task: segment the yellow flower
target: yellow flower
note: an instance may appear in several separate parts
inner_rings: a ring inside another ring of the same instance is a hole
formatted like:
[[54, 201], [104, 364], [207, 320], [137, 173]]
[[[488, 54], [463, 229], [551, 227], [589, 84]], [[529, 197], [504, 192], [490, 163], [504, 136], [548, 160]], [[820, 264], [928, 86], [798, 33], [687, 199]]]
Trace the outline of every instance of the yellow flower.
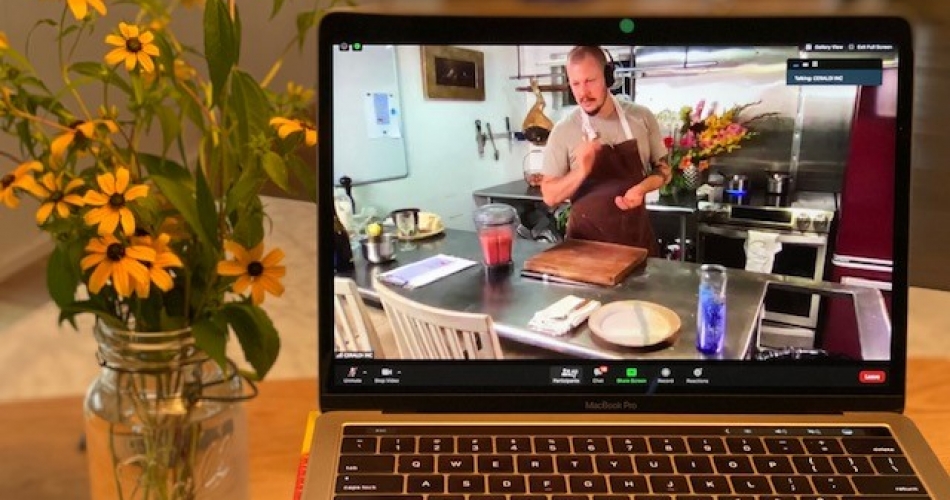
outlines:
[[305, 143], [311, 147], [317, 145], [317, 134], [315, 129], [299, 120], [288, 119], [281, 117], [275, 117], [270, 120], [270, 125], [276, 128], [280, 138], [283, 139], [291, 134], [303, 131], [305, 134]]
[[287, 95], [293, 100], [299, 101], [303, 103], [309, 103], [313, 98], [315, 94], [315, 90], [306, 88], [289, 80], [287, 83]]
[[46, 172], [37, 187], [38, 195], [42, 199], [42, 203], [36, 214], [37, 224], [41, 225], [47, 222], [55, 208], [58, 218], [67, 218], [71, 211], [70, 205], [77, 207], [83, 206], [83, 198], [75, 192], [84, 185], [83, 180], [78, 178], [72, 180], [63, 188], [64, 174], [55, 175], [51, 172]]
[[111, 234], [94, 238], [88, 243], [85, 249], [88, 254], [81, 260], [80, 264], [83, 271], [96, 266], [89, 280], [88, 286], [91, 293], [98, 293], [110, 278], [113, 287], [118, 295], [122, 297], [127, 297], [131, 295], [134, 285], [139, 282], [148, 282], [150, 278], [149, 272], [144, 262], [155, 262], [156, 253], [154, 249], [143, 245], [126, 245], [117, 239]]
[[170, 239], [169, 234], [161, 233], [157, 238], [153, 239], [149, 236], [133, 238], [134, 243], [152, 248], [155, 252], [154, 262], [143, 262], [148, 271], [149, 279], [144, 281], [135, 280], [134, 284], [137, 295], [142, 298], [148, 297], [152, 282], [165, 293], [174, 287], [173, 277], [166, 269], [174, 267], [184, 267], [182, 261], [168, 246]]
[[106, 8], [102, 0], [67, 0], [67, 3], [70, 9], [77, 20], [81, 20], [85, 18], [88, 12], [90, 6], [94, 9], [101, 15], [106, 15]]
[[250, 285], [253, 304], [258, 305], [265, 300], [265, 291], [279, 297], [284, 293], [284, 287], [279, 281], [285, 274], [285, 267], [279, 264], [285, 255], [279, 248], [271, 250], [263, 259], [263, 242], [249, 250], [234, 242], [225, 241], [224, 248], [234, 256], [234, 260], [228, 260], [220, 261], [217, 266], [217, 273], [223, 276], [239, 276], [232, 288], [235, 293], [242, 294]]
[[9, 46], [8, 38], [4, 32], [0, 32], [0, 51], [7, 49]]
[[18, 166], [13, 172], [0, 177], [0, 201], [9, 208], [13, 209], [18, 207], [20, 201], [15, 190], [20, 189], [27, 191], [38, 196], [38, 185], [30, 171], [42, 171], [42, 164], [37, 161], [29, 161]]
[[96, 176], [100, 191], [91, 190], [86, 193], [83, 200], [85, 204], [98, 207], [88, 212], [84, 218], [85, 222], [90, 225], [98, 225], [99, 234], [112, 234], [120, 222], [125, 235], [133, 235], [135, 228], [135, 222], [133, 214], [126, 206], [128, 202], [147, 195], [148, 191], [148, 186], [141, 184], [130, 186], [130, 174], [128, 169], [124, 167], [119, 167], [114, 174], [108, 173]]
[[106, 35], [105, 42], [116, 47], [105, 56], [106, 63], [110, 65], [116, 65], [124, 61], [127, 70], [132, 71], [138, 63], [146, 73], [154, 72], [155, 66], [151, 58], [159, 55], [159, 48], [153, 43], [154, 35], [148, 31], [140, 32], [137, 26], [119, 22], [120, 36], [114, 34]]
[[88, 121], [77, 120], [70, 124], [68, 130], [54, 139], [51, 144], [50, 148], [52, 157], [56, 161], [61, 160], [65, 155], [68, 147], [73, 146], [78, 151], [83, 152], [90, 148], [91, 141], [95, 136], [96, 129], [100, 125], [104, 125], [110, 133], [115, 133], [119, 131], [115, 121], [99, 119]]

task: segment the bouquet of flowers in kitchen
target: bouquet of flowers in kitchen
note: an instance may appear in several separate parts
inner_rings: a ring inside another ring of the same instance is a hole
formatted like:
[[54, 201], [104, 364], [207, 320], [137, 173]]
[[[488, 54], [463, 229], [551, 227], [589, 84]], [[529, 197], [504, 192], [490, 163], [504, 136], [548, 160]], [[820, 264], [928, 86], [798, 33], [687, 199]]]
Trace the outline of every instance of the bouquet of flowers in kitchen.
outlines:
[[759, 102], [736, 105], [718, 114], [716, 102], [707, 107], [705, 100], [701, 100], [694, 106], [684, 106], [680, 111], [672, 134], [664, 138], [664, 142], [669, 152], [669, 161], [672, 168], [673, 178], [667, 188], [667, 192], [698, 187], [702, 175], [709, 167], [711, 158], [740, 149], [743, 143], [755, 137], [758, 133], [752, 129], [752, 123], [776, 113], [763, 113], [750, 117], [742, 116], [743, 112]]

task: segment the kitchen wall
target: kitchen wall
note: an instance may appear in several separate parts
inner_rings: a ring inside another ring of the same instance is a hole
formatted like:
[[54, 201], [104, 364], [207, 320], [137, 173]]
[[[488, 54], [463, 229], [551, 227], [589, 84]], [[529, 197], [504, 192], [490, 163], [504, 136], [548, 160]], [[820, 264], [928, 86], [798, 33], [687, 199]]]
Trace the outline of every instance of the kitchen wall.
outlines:
[[509, 117], [513, 131], [518, 130], [527, 110], [523, 102], [523, 94], [513, 90], [520, 83], [510, 78], [516, 74], [517, 55], [511, 47], [484, 46], [459, 46], [483, 52], [485, 65], [485, 101], [426, 100], [423, 89], [420, 48], [415, 47], [398, 47], [397, 58], [404, 136], [407, 150], [408, 176], [402, 179], [378, 182], [354, 187], [353, 192], [358, 211], [367, 205], [376, 208], [378, 214], [386, 214], [397, 208], [414, 207], [439, 214], [448, 228], [473, 229], [472, 212], [475, 207], [472, 194], [475, 190], [522, 178], [522, 162], [529, 150], [526, 142], [515, 142], [509, 151], [509, 140], [495, 138], [500, 160], [495, 160], [491, 142], [486, 143], [483, 157], [479, 157], [475, 137], [475, 120], [481, 120], [484, 133], [489, 122], [494, 134], [503, 134], [505, 130], [505, 116]]

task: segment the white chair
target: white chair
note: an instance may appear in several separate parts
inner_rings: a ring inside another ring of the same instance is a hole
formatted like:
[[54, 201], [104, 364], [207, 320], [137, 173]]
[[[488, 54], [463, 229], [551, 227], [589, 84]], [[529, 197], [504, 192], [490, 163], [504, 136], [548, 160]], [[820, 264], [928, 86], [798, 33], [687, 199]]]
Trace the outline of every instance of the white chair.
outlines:
[[334, 332], [335, 348], [337, 352], [373, 352], [376, 358], [382, 357], [382, 351], [378, 336], [365, 304], [360, 295], [356, 283], [352, 279], [343, 277], [334, 277]]
[[434, 307], [416, 302], [396, 292], [383, 283], [376, 282], [375, 288], [392, 327], [400, 359], [502, 359], [503, 355], [491, 316], [484, 314], [453, 311]]

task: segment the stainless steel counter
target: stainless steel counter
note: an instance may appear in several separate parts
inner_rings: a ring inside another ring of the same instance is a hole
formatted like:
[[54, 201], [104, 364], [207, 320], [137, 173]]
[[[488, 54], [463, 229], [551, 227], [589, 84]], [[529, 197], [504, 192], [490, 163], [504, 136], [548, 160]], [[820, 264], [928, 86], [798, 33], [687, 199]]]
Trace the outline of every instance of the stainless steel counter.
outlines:
[[[499, 335], [508, 340], [542, 348], [575, 357], [613, 359], [641, 358], [684, 359], [744, 359], [749, 355], [757, 325], [758, 311], [765, 292], [768, 275], [729, 269], [729, 278], [726, 343], [721, 355], [708, 356], [696, 351], [695, 344], [697, 290], [699, 281], [697, 264], [657, 259], [651, 259], [624, 282], [614, 287], [559, 284], [520, 276], [521, 264], [529, 257], [551, 245], [544, 242], [517, 239], [514, 252], [515, 270], [500, 279], [488, 279], [481, 264], [413, 290], [399, 290], [405, 295], [424, 304], [453, 310], [489, 313], [493, 318]], [[654, 350], [633, 349], [606, 343], [592, 334], [586, 323], [568, 335], [557, 337], [529, 330], [527, 326], [533, 314], [569, 294], [600, 301], [605, 304], [613, 301], [633, 299], [655, 302], [678, 313], [682, 323], [681, 331], [673, 343]], [[445, 234], [428, 240], [414, 242], [411, 250], [400, 249], [396, 261], [387, 264], [373, 265], [357, 257], [356, 268], [349, 276], [355, 279], [364, 299], [378, 304], [378, 297], [373, 288], [376, 276], [384, 271], [434, 255], [445, 254], [480, 261], [480, 250], [476, 233], [448, 229]]]

